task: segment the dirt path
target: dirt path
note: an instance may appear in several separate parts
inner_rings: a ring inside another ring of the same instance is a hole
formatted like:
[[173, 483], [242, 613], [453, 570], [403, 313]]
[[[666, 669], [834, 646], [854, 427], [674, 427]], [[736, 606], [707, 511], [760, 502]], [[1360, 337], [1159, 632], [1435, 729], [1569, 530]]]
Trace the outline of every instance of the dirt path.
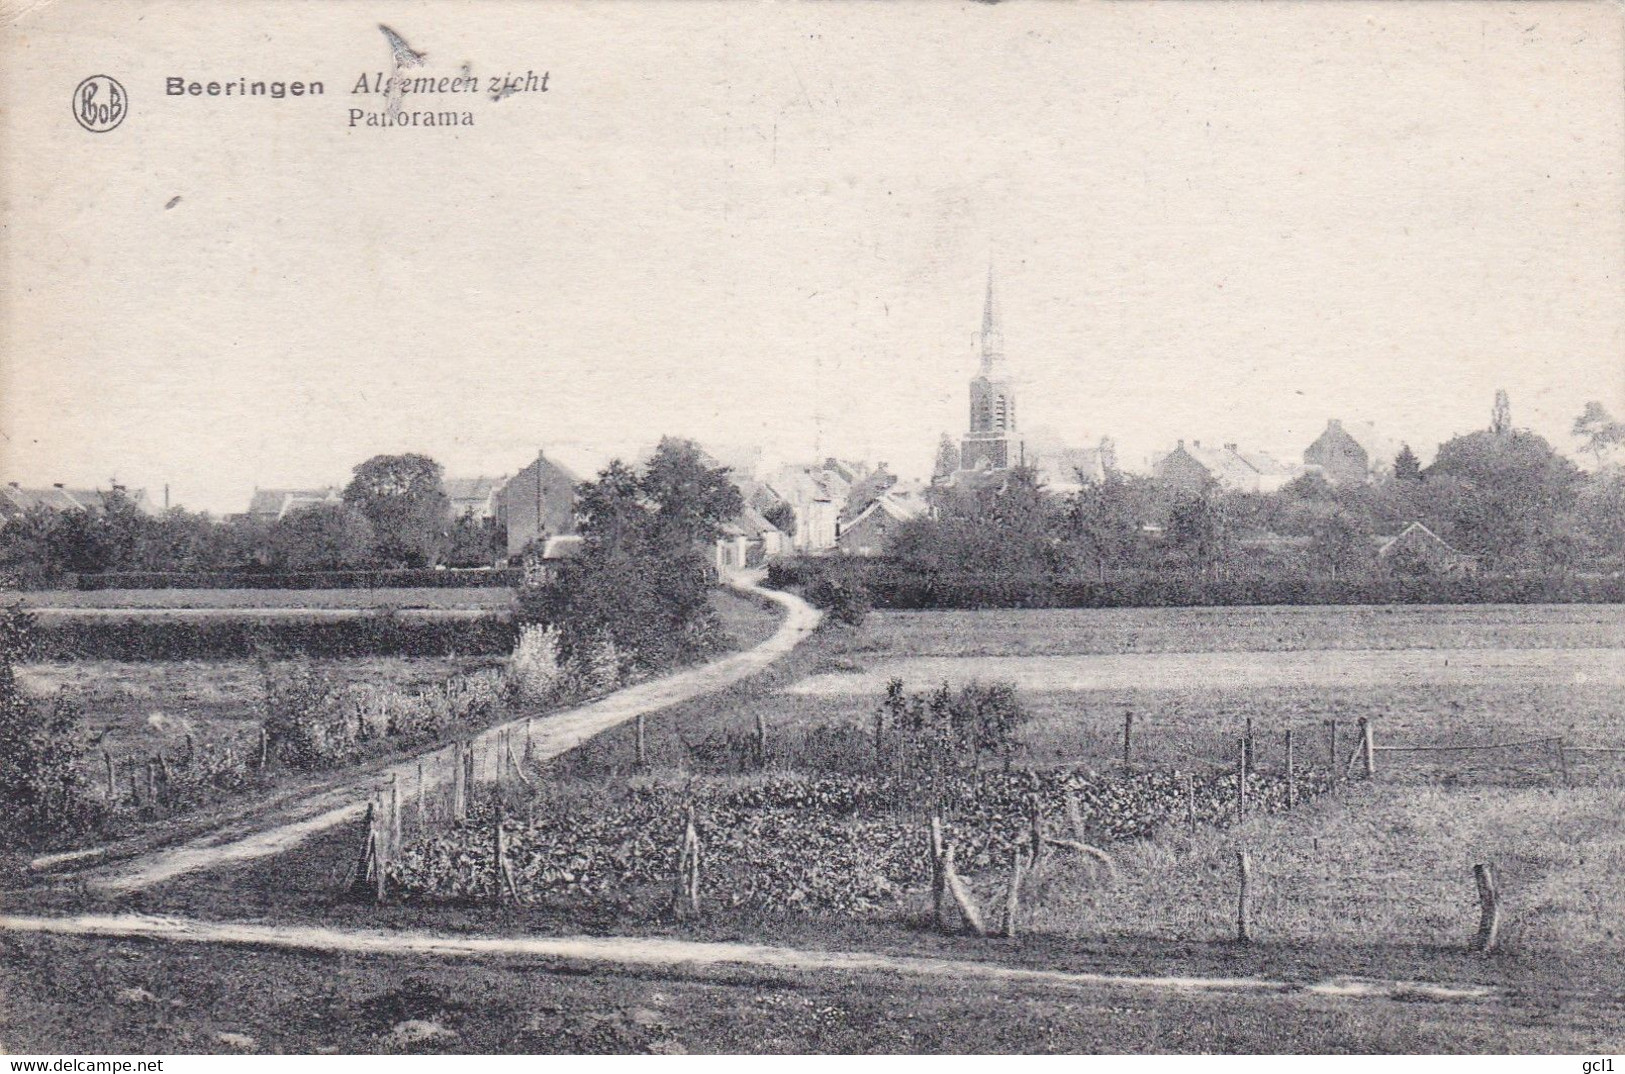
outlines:
[[1120, 975], [1025, 968], [989, 962], [804, 949], [729, 942], [696, 941], [654, 937], [549, 937], [445, 935], [411, 931], [387, 932], [213, 922], [140, 915], [83, 915], [67, 917], [0, 916], [0, 931], [231, 945], [396, 957], [421, 956], [458, 958], [529, 957], [613, 967], [639, 966], [669, 969], [746, 968], [796, 972], [885, 973], [905, 976], [1078, 988], [1114, 987], [1191, 993], [1306, 994], [1333, 998], [1442, 1001], [1486, 1001], [1499, 994], [1491, 987], [1339, 977], [1317, 982], [1293, 982], [1255, 978]]
[[[91, 890], [114, 894], [137, 891], [187, 873], [283, 852], [316, 834], [364, 816], [367, 800], [397, 779], [404, 798], [416, 794], [420, 760], [425, 792], [433, 791], [450, 781], [452, 745], [368, 774], [348, 784], [199, 837], [179, 845], [87, 872], [84, 879]], [[623, 689], [592, 703], [531, 720], [520, 719], [488, 729], [473, 738], [477, 774], [495, 770], [497, 747], [504, 733], [525, 732], [528, 723], [532, 755], [541, 761], [552, 758], [616, 725], [726, 687], [765, 668], [797, 646], [817, 625], [822, 615], [795, 596], [758, 587], [759, 577], [751, 574], [729, 583], [736, 589], [775, 601], [786, 610], [777, 632], [752, 649], [701, 666]]]

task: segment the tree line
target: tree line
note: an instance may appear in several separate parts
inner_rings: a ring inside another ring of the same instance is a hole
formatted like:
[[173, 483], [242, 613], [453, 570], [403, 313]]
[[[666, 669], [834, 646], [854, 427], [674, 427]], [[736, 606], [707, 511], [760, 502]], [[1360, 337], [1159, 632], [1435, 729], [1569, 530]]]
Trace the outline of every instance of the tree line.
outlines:
[[933, 514], [898, 526], [886, 551], [890, 560], [918, 572], [1105, 579], [1112, 571], [1186, 572], [1194, 576], [1221, 577], [1252, 572], [1358, 576], [1376, 569], [1379, 541], [1418, 521], [1478, 567], [1492, 572], [1625, 570], [1625, 466], [1614, 460], [1625, 443], [1625, 426], [1593, 402], [1575, 423], [1574, 432], [1597, 465], [1586, 473], [1533, 432], [1508, 427], [1470, 432], [1442, 444], [1434, 461], [1424, 469], [1407, 444], [1388, 473], [1373, 482], [1334, 484], [1312, 471], [1269, 493], [1235, 491], [1211, 482], [1200, 490], [1177, 490], [1148, 477], [1112, 473], [1062, 497], [1048, 492], [1032, 469], [1015, 468], [998, 480], [935, 489]]
[[451, 517], [440, 464], [422, 454], [377, 455], [357, 465], [338, 501], [301, 506], [274, 520], [242, 515], [221, 518], [176, 507], [154, 516], [142, 510], [126, 490], [116, 485], [102, 494], [101, 509], [60, 511], [38, 506], [0, 527], [0, 581], [22, 588], [48, 588], [72, 574], [110, 572], [310, 571], [490, 566], [506, 554], [506, 538], [492, 518]]

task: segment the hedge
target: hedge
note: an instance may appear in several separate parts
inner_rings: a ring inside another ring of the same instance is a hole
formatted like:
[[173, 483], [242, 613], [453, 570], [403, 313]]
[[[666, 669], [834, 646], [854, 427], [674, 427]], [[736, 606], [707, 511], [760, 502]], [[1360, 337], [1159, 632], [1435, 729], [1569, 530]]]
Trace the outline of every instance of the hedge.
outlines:
[[1625, 577], [1568, 575], [1481, 575], [1424, 577], [1368, 576], [1353, 578], [1250, 575], [1207, 580], [1146, 571], [1102, 581], [1086, 577], [946, 573], [924, 571], [881, 559], [832, 558], [823, 560], [804, 558], [771, 565], [767, 582], [779, 588], [802, 587], [829, 576], [867, 589], [876, 607], [897, 610], [1011, 608], [1097, 608], [1274, 605], [1625, 603]]
[[517, 587], [523, 582], [523, 570], [515, 569], [470, 568], [438, 570], [420, 569], [293, 572], [255, 571], [209, 572], [115, 572], [80, 574], [75, 583], [79, 590], [128, 589], [271, 589], [284, 590], [374, 588], [452, 588]]
[[193, 618], [154, 616], [107, 617], [37, 621], [32, 631], [29, 660], [101, 659], [134, 661], [304, 656], [316, 658], [346, 658], [380, 656], [430, 657], [508, 655], [516, 644], [518, 628], [506, 615], [470, 617], [418, 617], [378, 613], [336, 618], [224, 616]]

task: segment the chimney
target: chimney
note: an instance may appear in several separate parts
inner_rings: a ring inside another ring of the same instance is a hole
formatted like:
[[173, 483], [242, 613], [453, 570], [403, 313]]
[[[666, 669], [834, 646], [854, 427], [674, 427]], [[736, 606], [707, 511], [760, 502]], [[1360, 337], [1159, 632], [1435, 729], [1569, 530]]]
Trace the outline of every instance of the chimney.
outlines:
[[1223, 445], [1225, 450], [1233, 453], [1237, 452], [1237, 443], [1227, 443]]
[[1182, 439], [1178, 439], [1176, 450], [1182, 450], [1185, 445], [1185, 441]]
[[165, 483], [164, 488], [164, 508], [166, 511], [170, 509], [170, 488], [168, 483]]
[[1201, 447], [1201, 440], [1197, 439], [1193, 441], [1193, 446], [1198, 449], [1202, 448]]

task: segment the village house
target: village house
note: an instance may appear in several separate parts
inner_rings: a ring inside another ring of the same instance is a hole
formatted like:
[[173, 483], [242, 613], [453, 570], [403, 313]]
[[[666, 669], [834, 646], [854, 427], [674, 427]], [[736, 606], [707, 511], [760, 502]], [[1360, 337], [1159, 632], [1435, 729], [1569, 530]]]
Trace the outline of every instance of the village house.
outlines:
[[536, 458], [532, 463], [519, 471], [494, 493], [497, 524], [506, 532], [506, 548], [510, 558], [520, 556], [533, 543], [575, 533], [575, 491], [579, 480], [574, 473], [546, 457], [539, 449]]
[[[15, 481], [0, 486], [0, 522], [18, 518], [37, 508], [60, 513], [83, 510], [96, 515], [104, 510], [107, 491], [90, 489], [71, 489], [59, 482], [47, 488], [25, 488]], [[159, 515], [167, 505], [155, 504], [143, 489], [129, 489], [115, 486], [142, 514]]]
[[1368, 482], [1390, 473], [1401, 446], [1380, 434], [1372, 423], [1366, 422], [1344, 424], [1340, 419], [1329, 419], [1326, 429], [1303, 453], [1303, 464], [1308, 471], [1320, 473], [1331, 484], [1346, 484]]
[[1190, 443], [1180, 440], [1174, 449], [1153, 459], [1152, 472], [1154, 479], [1180, 496], [1199, 495], [1217, 489], [1241, 492], [1273, 492], [1301, 474], [1304, 469], [1284, 463], [1262, 452], [1241, 452], [1236, 443], [1227, 443], [1218, 448], [1204, 447], [1199, 439]]
[[883, 555], [897, 526], [928, 513], [929, 508], [922, 489], [894, 484], [880, 494], [872, 498], [862, 511], [842, 526], [837, 539], [837, 547], [843, 554], [865, 556]]
[[343, 502], [341, 492], [335, 485], [317, 489], [255, 489], [244, 516], [262, 522], [274, 522], [299, 509], [322, 504], [335, 504]]
[[1416, 575], [1459, 575], [1469, 573], [1476, 567], [1475, 557], [1456, 550], [1421, 522], [1412, 522], [1401, 533], [1385, 542], [1377, 551], [1377, 561], [1380, 567], [1395, 574]]
[[820, 464], [785, 466], [769, 477], [767, 484], [773, 493], [792, 508], [795, 529], [791, 537], [792, 548], [800, 552], [822, 552], [835, 548], [839, 528], [840, 515], [849, 497], [853, 484], [868, 474], [868, 469], [860, 465], [831, 458]]
[[499, 512], [500, 493], [508, 481], [508, 477], [493, 477], [479, 476], [468, 478], [446, 478], [443, 482], [443, 488], [448, 499], [448, 516], [453, 520], [469, 517], [478, 522], [496, 518]]

